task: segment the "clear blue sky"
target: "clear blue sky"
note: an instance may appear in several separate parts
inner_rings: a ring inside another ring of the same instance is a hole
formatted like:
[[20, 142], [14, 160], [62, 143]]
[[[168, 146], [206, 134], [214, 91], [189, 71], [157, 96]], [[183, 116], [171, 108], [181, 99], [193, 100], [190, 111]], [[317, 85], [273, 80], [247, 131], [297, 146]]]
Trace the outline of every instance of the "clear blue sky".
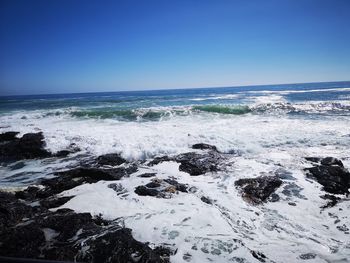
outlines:
[[203, 0], [121, 1], [37, 0], [0, 0], [0, 85], [1, 95], [17, 94], [56, 93], [153, 89], [229, 86], [260, 84], [350, 80], [350, 0], [241, 0]]

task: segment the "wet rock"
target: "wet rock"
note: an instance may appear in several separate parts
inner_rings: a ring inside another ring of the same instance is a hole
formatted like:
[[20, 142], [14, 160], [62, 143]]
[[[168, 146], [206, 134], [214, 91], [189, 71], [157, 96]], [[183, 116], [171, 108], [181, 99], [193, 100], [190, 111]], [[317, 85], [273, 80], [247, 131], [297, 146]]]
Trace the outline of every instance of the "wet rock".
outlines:
[[168, 156], [163, 156], [161, 157], [156, 157], [151, 161], [148, 163], [149, 166], [153, 166], [158, 164], [162, 162], [171, 161], [175, 161], [174, 158], [172, 158]]
[[202, 196], [201, 199], [201, 201], [208, 204], [212, 204], [211, 198], [210, 200], [208, 197]]
[[187, 192], [187, 186], [184, 184], [180, 183], [173, 179], [164, 179], [164, 183], [165, 182], [175, 187], [176, 190], [182, 192]]
[[254, 204], [259, 204], [266, 200], [276, 189], [282, 185], [282, 181], [278, 177], [274, 176], [259, 176], [261, 177], [254, 178], [240, 179], [235, 182], [236, 187], [240, 188], [242, 192], [242, 196], [245, 200]]
[[342, 199], [333, 195], [327, 194], [320, 196], [321, 198], [326, 200], [330, 200], [328, 203], [321, 207], [322, 209], [334, 207], [334, 206]]
[[50, 157], [51, 153], [44, 149], [45, 144], [43, 135], [40, 131], [39, 133], [29, 133], [25, 134], [20, 138], [16, 138], [10, 141], [0, 144], [0, 161], [5, 162], [10, 162], [25, 159], [43, 158]]
[[0, 192], [0, 232], [8, 228], [21, 222], [24, 218], [28, 218], [34, 215], [35, 212], [33, 208], [24, 204], [24, 203], [17, 199], [14, 194], [10, 193], [2, 192]]
[[329, 193], [336, 194], [347, 194], [349, 193], [348, 189], [350, 188], [350, 174], [348, 170], [344, 168], [342, 162], [334, 158], [328, 157], [320, 160], [321, 164], [313, 167], [304, 169], [307, 173], [307, 176], [314, 179], [323, 186], [323, 190]]
[[73, 198], [75, 196], [64, 196], [62, 197], [51, 197], [41, 200], [40, 203], [41, 206], [47, 209], [55, 208], [59, 207], [63, 205]]
[[192, 149], [208, 150], [210, 150], [217, 151], [217, 147], [216, 146], [203, 143], [200, 143], [192, 145]]
[[333, 157], [327, 157], [323, 158], [317, 157], [305, 157], [306, 160], [312, 162], [321, 164], [327, 166], [335, 165], [339, 166], [344, 167], [344, 166], [341, 160], [338, 159]]
[[151, 182], [145, 185], [145, 186], [149, 188], [156, 188], [161, 186], [161, 184], [156, 182]]
[[159, 193], [159, 191], [155, 189], [149, 188], [145, 186], [137, 186], [135, 189], [135, 193], [141, 196], [157, 196]]
[[347, 234], [349, 234], [348, 230], [349, 232], [349, 228], [344, 224], [340, 226], [335, 227], [340, 231], [345, 232]]
[[298, 257], [301, 259], [305, 260], [314, 259], [316, 256], [316, 254], [312, 253], [304, 253], [306, 254], [302, 254]]
[[109, 231], [102, 235], [95, 238], [91, 238], [84, 242], [83, 249], [80, 251], [84, 251], [84, 247], [86, 247], [89, 253], [79, 253], [76, 259], [77, 261], [86, 262], [104, 262], [108, 263], [117, 262], [130, 262], [147, 263], [152, 262], [156, 263], [161, 262], [170, 262], [166, 259], [162, 259], [159, 254], [158, 254], [146, 245], [136, 240], [132, 237], [131, 230], [126, 228], [122, 228], [114, 231]]
[[0, 134], [0, 143], [5, 142], [16, 140], [17, 139], [16, 137], [18, 133], [19, 135], [19, 132], [15, 132], [12, 131], [8, 132], [7, 132]]
[[179, 192], [177, 191], [183, 192], [187, 192], [187, 185], [179, 183], [174, 179], [169, 178], [164, 180], [156, 178], [153, 178], [151, 182], [143, 186], [140, 186], [136, 187], [135, 192], [136, 194], [146, 196], [144, 195], [151, 196], [162, 198], [171, 198], [172, 194]]
[[44, 232], [40, 229], [39, 225], [34, 222], [26, 225], [19, 226], [15, 228], [10, 228], [0, 234], [0, 238], [1, 242], [0, 247], [0, 255], [5, 256], [11, 257], [26, 258], [38, 258], [41, 252], [41, 248], [45, 243], [45, 237]]
[[341, 160], [340, 160], [336, 158], [330, 157], [325, 157], [327, 158], [323, 158], [321, 161], [321, 164], [324, 165], [328, 166], [333, 165], [337, 165], [343, 167], [344, 167], [344, 166]]
[[266, 262], [267, 258], [263, 253], [257, 251], [253, 251], [252, 249], [251, 253], [253, 257], [257, 259], [261, 262]]
[[155, 177], [156, 175], [156, 173], [143, 173], [145, 174], [138, 175], [138, 177], [145, 178]]
[[200, 175], [204, 174], [208, 172], [214, 172], [219, 170], [219, 164], [223, 161], [224, 157], [217, 152], [214, 151], [211, 151], [201, 154], [193, 152], [184, 153], [171, 157], [167, 156], [159, 157], [154, 158], [148, 165], [151, 166], [167, 161], [174, 161], [180, 163], [179, 170], [186, 172], [193, 176]]
[[118, 193], [118, 195], [126, 193], [128, 191], [121, 185], [123, 184], [117, 183], [111, 183], [113, 184], [109, 184], [108, 187], [109, 188], [113, 189], [114, 191]]
[[121, 154], [115, 153], [110, 153], [112, 154], [107, 154], [99, 156], [97, 159], [97, 163], [100, 165], [118, 166], [126, 162], [126, 160], [119, 155]]
[[180, 163], [179, 170], [188, 173], [192, 176], [195, 176], [204, 174], [208, 172], [214, 172], [219, 170], [218, 166], [221, 161], [222, 157], [217, 153], [215, 152], [211, 152], [204, 154], [200, 154], [189, 152], [191, 153], [187, 153], [181, 154], [175, 157], [175, 160]]
[[110, 181], [119, 180], [123, 177], [137, 171], [137, 167], [133, 166], [127, 168], [121, 167], [108, 169], [94, 168], [78, 168], [62, 172], [55, 173], [56, 176], [52, 178], [42, 180], [41, 183], [44, 187], [43, 189], [33, 188], [29, 188], [21, 192], [16, 193], [18, 197], [28, 200], [39, 199], [50, 197], [85, 183], [95, 183], [102, 180], [106, 181]]
[[54, 156], [57, 157], [63, 158], [61, 157], [66, 157], [70, 154], [73, 153], [75, 153], [69, 150], [62, 150], [57, 152], [56, 152]]

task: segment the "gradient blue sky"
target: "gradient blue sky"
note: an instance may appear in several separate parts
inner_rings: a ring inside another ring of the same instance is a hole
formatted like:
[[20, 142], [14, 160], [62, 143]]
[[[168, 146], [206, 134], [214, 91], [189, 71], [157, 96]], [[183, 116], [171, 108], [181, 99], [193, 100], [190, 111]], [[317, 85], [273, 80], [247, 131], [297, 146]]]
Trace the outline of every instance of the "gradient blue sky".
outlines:
[[45, 1], [33, 0], [0, 0], [0, 95], [102, 91], [231, 86], [261, 84], [350, 80], [350, 0], [255, 0], [181, 1], [177, 0], [167, 1], [140, 0], [110, 1], [49, 0]]

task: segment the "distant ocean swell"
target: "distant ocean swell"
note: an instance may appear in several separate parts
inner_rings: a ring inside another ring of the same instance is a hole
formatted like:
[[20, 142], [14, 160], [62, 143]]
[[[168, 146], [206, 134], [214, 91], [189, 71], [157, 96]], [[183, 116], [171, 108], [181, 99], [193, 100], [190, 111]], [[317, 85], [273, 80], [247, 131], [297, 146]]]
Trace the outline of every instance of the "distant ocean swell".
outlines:
[[350, 103], [345, 101], [343, 102], [327, 102], [294, 104], [285, 102], [265, 103], [250, 105], [223, 105], [217, 104], [170, 107], [141, 108], [135, 109], [117, 109], [113, 107], [93, 108], [71, 108], [52, 110], [44, 110], [28, 112], [24, 113], [22, 118], [41, 118], [59, 116], [67, 116], [75, 118], [109, 119], [115, 119], [123, 121], [156, 121], [175, 116], [186, 116], [196, 114], [208, 114], [231, 115], [260, 114], [267, 114], [271, 113], [286, 114], [293, 114], [297, 113], [302, 114], [320, 114], [329, 113], [346, 114], [350, 113]]

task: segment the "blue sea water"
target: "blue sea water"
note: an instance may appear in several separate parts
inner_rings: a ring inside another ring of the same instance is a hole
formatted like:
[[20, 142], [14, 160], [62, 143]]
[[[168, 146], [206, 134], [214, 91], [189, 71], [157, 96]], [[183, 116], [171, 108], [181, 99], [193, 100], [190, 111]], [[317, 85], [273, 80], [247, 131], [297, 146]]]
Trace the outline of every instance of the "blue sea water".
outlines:
[[[252, 256], [251, 251], [258, 251], [266, 255], [266, 262], [294, 262], [303, 263], [307, 257], [310, 262], [347, 262], [350, 257], [348, 231], [350, 225], [349, 200], [344, 195], [336, 206], [322, 210], [327, 201], [322, 198], [325, 193], [320, 184], [306, 176], [304, 169], [312, 165], [304, 157], [335, 157], [341, 160], [346, 168], [350, 168], [350, 82], [321, 83], [173, 90], [44, 95], [0, 97], [0, 132], [17, 131], [19, 136], [33, 132], [42, 132], [45, 139], [46, 149], [53, 153], [63, 150], [79, 149], [66, 157], [52, 157], [43, 159], [25, 160], [8, 164], [0, 164], [0, 189], [11, 191], [32, 185], [40, 184], [40, 179], [55, 176], [55, 172], [93, 164], [100, 154], [117, 153], [130, 162], [138, 166], [138, 172], [114, 182], [123, 191], [121, 195], [107, 186], [112, 182], [102, 181], [91, 184], [84, 184], [59, 195], [75, 196], [61, 207], [103, 216], [104, 218], [122, 220], [126, 227], [131, 228], [135, 239], [157, 246], [164, 244], [172, 246], [178, 252], [171, 258], [171, 262], [184, 262], [184, 258], [192, 255], [192, 262], [261, 262]], [[175, 162], [166, 162], [153, 166], [144, 165], [157, 156], [172, 155], [195, 151], [201, 155], [204, 151], [191, 149], [194, 143], [214, 144], [222, 155], [222, 170], [198, 176], [191, 176], [179, 170], [179, 164]], [[283, 183], [276, 191], [279, 197], [278, 202], [267, 202], [258, 206], [253, 206], [245, 202], [235, 184], [236, 179], [280, 175]], [[136, 187], [150, 182], [151, 178], [142, 178], [137, 175], [143, 173], [154, 173], [157, 180], [172, 178], [187, 185], [192, 190], [187, 193], [175, 193], [169, 199], [139, 196], [134, 193]], [[212, 205], [201, 202], [202, 195], [214, 201]]]
[[[55, 112], [51, 110], [71, 109], [70, 114], [76, 117], [111, 118], [115, 118], [125, 120], [135, 120], [138, 115], [134, 111], [138, 109], [154, 109], [163, 107], [168, 108], [173, 107], [180, 111], [182, 106], [195, 106], [194, 110], [211, 112], [211, 111], [225, 114], [239, 114], [249, 112], [238, 107], [236, 112], [233, 107], [238, 106], [248, 107], [258, 101], [272, 95], [279, 96], [284, 100], [279, 102], [292, 104], [297, 103], [306, 103], [334, 101], [340, 102], [345, 102], [350, 100], [350, 82], [331, 82], [329, 83], [315, 83], [237, 87], [164, 90], [113, 92], [81, 93], [67, 94], [38, 95], [16, 96], [6, 96], [0, 97], [0, 113], [7, 113], [13, 111], [50, 110], [50, 114], [60, 114], [60, 111]], [[159, 108], [158, 113], [148, 113], [149, 119], [161, 117], [162, 115]], [[342, 109], [341, 105], [334, 105], [336, 110]], [[146, 115], [143, 119], [147, 119]]]

